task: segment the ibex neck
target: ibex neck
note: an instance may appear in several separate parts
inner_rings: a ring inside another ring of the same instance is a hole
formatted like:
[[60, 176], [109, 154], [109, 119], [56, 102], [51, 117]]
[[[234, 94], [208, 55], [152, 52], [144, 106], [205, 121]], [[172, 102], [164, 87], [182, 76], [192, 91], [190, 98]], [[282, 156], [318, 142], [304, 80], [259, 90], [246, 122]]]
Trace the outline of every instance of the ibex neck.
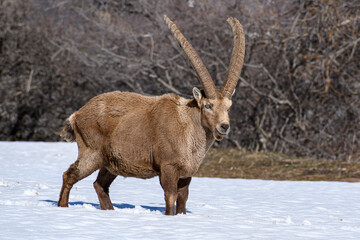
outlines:
[[194, 129], [196, 133], [199, 137], [201, 136], [206, 139], [206, 153], [209, 149], [213, 144], [215, 140], [211, 131], [206, 127], [202, 124], [201, 109], [199, 108], [195, 99], [186, 99], [187, 102], [186, 105], [187, 110], [192, 120], [194, 125]]

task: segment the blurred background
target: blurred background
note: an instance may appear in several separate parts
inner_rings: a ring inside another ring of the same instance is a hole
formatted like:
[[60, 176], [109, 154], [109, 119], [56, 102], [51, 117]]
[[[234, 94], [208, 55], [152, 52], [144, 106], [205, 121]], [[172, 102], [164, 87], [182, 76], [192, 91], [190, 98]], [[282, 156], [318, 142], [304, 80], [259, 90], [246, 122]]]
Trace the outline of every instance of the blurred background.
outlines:
[[277, 152], [296, 156], [348, 161], [360, 159], [360, 3], [356, 0], [343, 1], [247, 0], [190, 0], [186, 1], [166, 0], [159, 1], [131, 0], [108, 1], [52, 0], [0, 0], [0, 141], [60, 141], [59, 133], [66, 118], [96, 95], [114, 90], [131, 91], [149, 95], [171, 93], [190, 95], [193, 87], [200, 86], [195, 73], [186, 57], [163, 21], [164, 13], [169, 16], [193, 45], [206, 65], [217, 86], [222, 86], [229, 66], [232, 48], [232, 31], [226, 20], [230, 15], [238, 18], [244, 27], [246, 38], [246, 51], [245, 62], [231, 109], [231, 132], [228, 138], [214, 146], [259, 151]]

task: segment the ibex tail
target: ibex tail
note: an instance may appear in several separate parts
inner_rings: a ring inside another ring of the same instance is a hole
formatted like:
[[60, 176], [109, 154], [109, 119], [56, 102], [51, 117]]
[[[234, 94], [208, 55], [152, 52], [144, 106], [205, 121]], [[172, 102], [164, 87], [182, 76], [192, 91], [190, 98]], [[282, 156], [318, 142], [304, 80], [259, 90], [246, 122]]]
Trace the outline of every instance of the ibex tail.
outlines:
[[61, 132], [60, 135], [62, 137], [68, 142], [74, 142], [76, 139], [75, 133], [71, 122], [71, 117], [67, 119], [66, 119], [64, 123], [64, 127]]

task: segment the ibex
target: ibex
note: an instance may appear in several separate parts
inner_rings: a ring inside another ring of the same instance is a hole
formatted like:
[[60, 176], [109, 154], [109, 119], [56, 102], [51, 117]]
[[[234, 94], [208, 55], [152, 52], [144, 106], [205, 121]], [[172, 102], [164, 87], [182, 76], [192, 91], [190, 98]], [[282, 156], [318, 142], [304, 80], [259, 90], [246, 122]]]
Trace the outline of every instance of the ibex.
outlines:
[[181, 46], [192, 64], [203, 87], [203, 91], [193, 87], [193, 98], [189, 99], [173, 94], [151, 97], [129, 92], [116, 91], [99, 95], [93, 98], [85, 105], [65, 120], [65, 125], [60, 135], [68, 141], [76, 141], [78, 146], [78, 158], [63, 175], [63, 181], [58, 206], [67, 207], [71, 188], [77, 182], [100, 168], [94, 187], [98, 196], [101, 209], [114, 209], [109, 196], [109, 187], [117, 175], [147, 179], [158, 175], [165, 195], [165, 215], [172, 215], [180, 213], [185, 214], [190, 182], [192, 177], [197, 171], [208, 150], [213, 144], [215, 140], [220, 141], [230, 132], [229, 116], [228, 112], [232, 104], [231, 98], [237, 83], [243, 64], [245, 49], [245, 40], [242, 26], [237, 19], [233, 18], [226, 19], [233, 29], [234, 43], [230, 65], [224, 86], [220, 90], [215, 87], [210, 75], [195, 50], [171, 20], [165, 16], [166, 23]]

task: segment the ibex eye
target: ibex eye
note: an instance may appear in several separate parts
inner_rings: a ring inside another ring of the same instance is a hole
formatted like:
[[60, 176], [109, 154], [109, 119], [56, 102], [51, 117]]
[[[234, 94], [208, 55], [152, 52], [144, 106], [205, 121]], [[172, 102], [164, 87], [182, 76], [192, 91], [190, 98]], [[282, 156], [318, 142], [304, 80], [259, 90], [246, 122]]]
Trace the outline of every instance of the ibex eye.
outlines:
[[206, 104], [205, 103], [205, 108], [209, 110], [212, 109], [212, 104], [208, 104], [210, 103]]

